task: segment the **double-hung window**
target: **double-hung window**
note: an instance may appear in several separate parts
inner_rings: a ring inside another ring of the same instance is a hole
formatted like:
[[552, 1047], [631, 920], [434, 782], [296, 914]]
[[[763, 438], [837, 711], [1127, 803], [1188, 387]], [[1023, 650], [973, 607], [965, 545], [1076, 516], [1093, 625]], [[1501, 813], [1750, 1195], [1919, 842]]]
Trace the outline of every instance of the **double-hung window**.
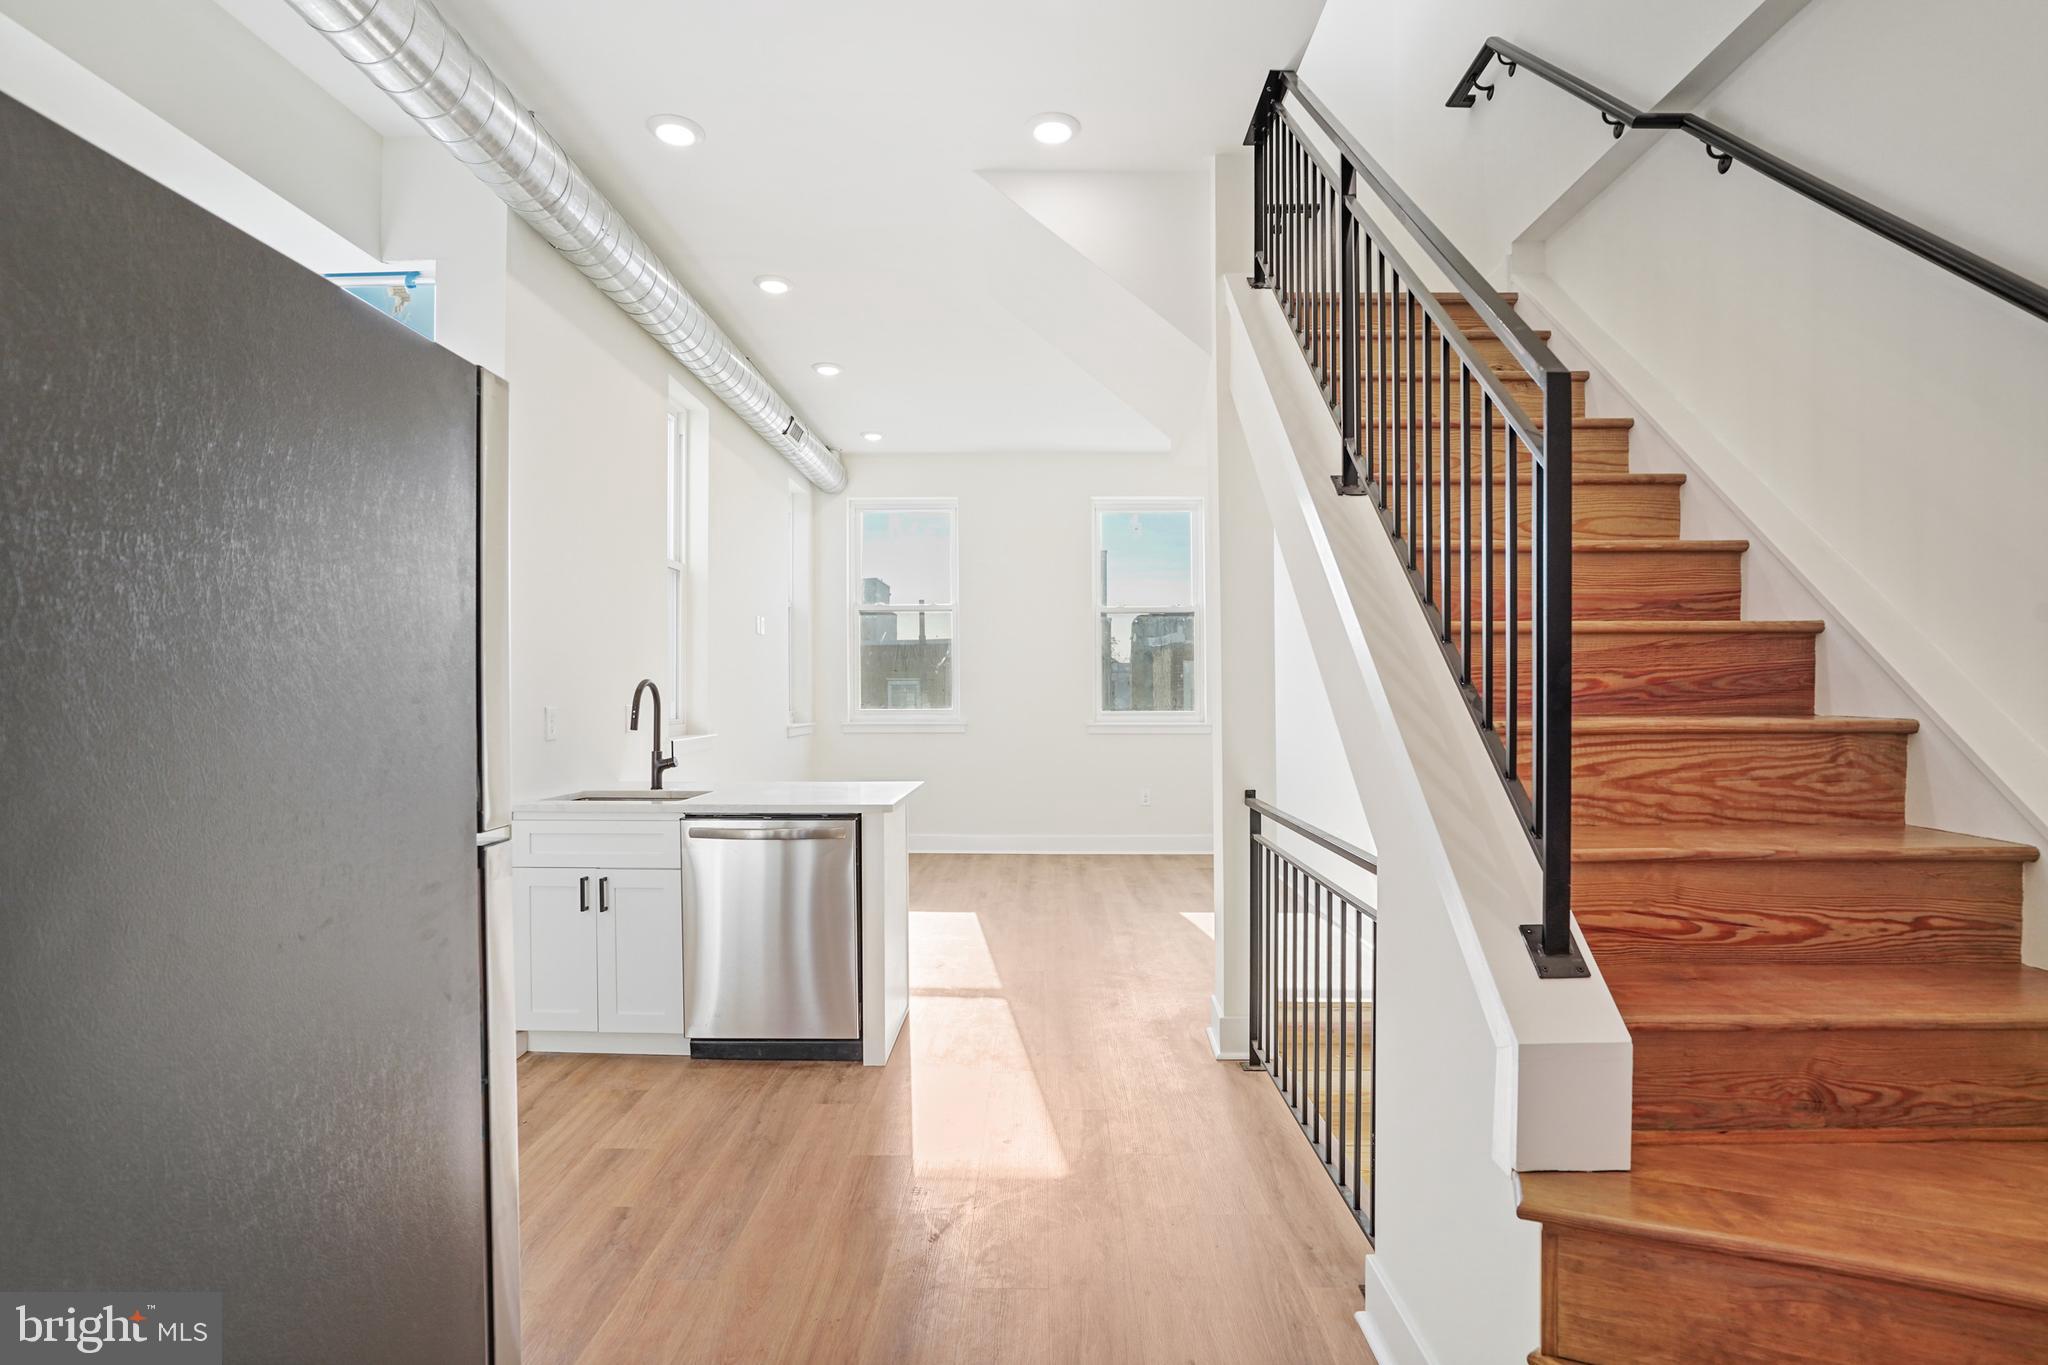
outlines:
[[1202, 671], [1203, 628], [1202, 507], [1199, 499], [1095, 499], [1093, 505], [1094, 610], [1098, 642], [1097, 724], [1116, 726], [1198, 724], [1204, 722]]
[[689, 413], [671, 410], [667, 416], [666, 497], [666, 561], [665, 578], [667, 633], [666, 676], [662, 685], [668, 721], [676, 733], [682, 732], [688, 663], [689, 611], [692, 588], [690, 581], [690, 527], [691, 423]]
[[957, 504], [952, 500], [850, 500], [850, 724], [886, 726], [957, 726], [960, 722], [957, 639], [958, 607]]

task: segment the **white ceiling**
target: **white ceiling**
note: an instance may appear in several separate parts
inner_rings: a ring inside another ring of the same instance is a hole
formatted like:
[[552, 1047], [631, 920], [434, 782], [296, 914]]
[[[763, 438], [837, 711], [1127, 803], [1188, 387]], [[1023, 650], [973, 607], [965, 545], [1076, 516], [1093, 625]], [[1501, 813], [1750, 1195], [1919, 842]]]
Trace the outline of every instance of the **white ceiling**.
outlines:
[[[1323, 0], [1041, 0], [1030, 5], [959, 0], [439, 0], [442, 8], [822, 434], [844, 449], [915, 451], [1162, 450], [1179, 431], [1176, 409], [1206, 343], [1188, 324], [1207, 315], [1208, 221], [1198, 196], [1212, 152], [1238, 144], [1264, 72], [1299, 58]], [[415, 135], [401, 116], [279, 0], [218, 0], [374, 126], [394, 135]], [[680, 113], [706, 128], [704, 144], [681, 152], [655, 142], [643, 125], [651, 113]], [[1079, 118], [1082, 133], [1060, 149], [1030, 139], [1030, 116], [1053, 109]], [[795, 288], [773, 299], [751, 286], [760, 273], [786, 275]], [[810, 371], [822, 359], [846, 367], [831, 381]], [[864, 429], [885, 433], [878, 447], [858, 439]]]

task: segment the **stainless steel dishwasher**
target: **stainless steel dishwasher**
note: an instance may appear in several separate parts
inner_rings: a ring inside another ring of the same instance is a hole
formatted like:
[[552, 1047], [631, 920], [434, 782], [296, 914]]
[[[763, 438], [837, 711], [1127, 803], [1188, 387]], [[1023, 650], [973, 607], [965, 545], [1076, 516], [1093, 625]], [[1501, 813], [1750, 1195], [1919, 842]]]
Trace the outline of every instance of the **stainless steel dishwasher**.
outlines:
[[861, 1059], [861, 1037], [856, 817], [742, 818], [706, 816], [683, 820], [685, 1017], [693, 1057], [756, 1059]]

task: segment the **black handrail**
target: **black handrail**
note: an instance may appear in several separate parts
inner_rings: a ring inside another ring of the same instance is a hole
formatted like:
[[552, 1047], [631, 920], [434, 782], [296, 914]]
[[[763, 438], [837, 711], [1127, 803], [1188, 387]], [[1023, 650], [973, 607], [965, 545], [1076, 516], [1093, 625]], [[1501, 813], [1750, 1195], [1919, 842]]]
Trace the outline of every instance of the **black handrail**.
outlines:
[[1703, 143], [1722, 174], [1737, 162], [2041, 319], [2048, 320], [2048, 288], [1812, 174], [1724, 128], [1689, 112], [1641, 111], [1578, 76], [1499, 37], [1489, 37], [1447, 100], [1447, 107], [1473, 108], [1478, 92], [1491, 99], [1496, 87], [1479, 82], [1493, 60], [1500, 60], [1511, 78], [1522, 67], [1598, 109], [1616, 139], [1630, 129], [1683, 131]]
[[[1369, 499], [1388, 534], [1540, 865], [1540, 923], [1521, 926], [1537, 971], [1545, 978], [1588, 975], [1573, 938], [1570, 913], [1572, 448], [1576, 377], [1292, 71], [1274, 71], [1266, 79], [1245, 143], [1255, 148], [1253, 284], [1272, 289], [1323, 389], [1339, 434], [1338, 492]], [[1418, 284], [1421, 277], [1359, 199], [1366, 189], [1456, 291], [1442, 297]], [[1532, 495], [1527, 510], [1518, 505], [1525, 451]], [[1526, 412], [1517, 385], [1535, 388], [1540, 414]], [[1531, 531], [1526, 576], [1519, 541], [1526, 510]], [[1467, 326], [1508, 355], [1501, 368]], [[1520, 696], [1526, 670], [1532, 699], [1525, 727]], [[1505, 461], [1496, 465], [1496, 427], [1505, 428]], [[1525, 618], [1531, 627], [1526, 658], [1518, 625]], [[1496, 508], [1496, 471], [1506, 505]]]
[[1276, 823], [1311, 842], [1341, 857], [1368, 872], [1377, 873], [1377, 862], [1374, 855], [1338, 837], [1300, 820], [1257, 798], [1253, 792], [1247, 791], [1244, 804], [1253, 812]]

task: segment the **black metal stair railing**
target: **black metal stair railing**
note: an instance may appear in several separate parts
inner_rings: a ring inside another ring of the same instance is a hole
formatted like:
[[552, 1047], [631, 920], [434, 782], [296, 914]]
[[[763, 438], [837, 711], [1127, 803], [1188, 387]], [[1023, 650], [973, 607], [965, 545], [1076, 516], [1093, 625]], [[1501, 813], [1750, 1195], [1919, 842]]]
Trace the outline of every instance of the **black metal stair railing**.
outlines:
[[[1570, 912], [1573, 375], [1291, 71], [1269, 75], [1245, 141], [1254, 152], [1254, 284], [1272, 290], [1320, 384], [1339, 436], [1336, 488], [1368, 501], [1385, 527], [1541, 867], [1540, 922], [1521, 927], [1539, 976], [1583, 977], [1589, 973], [1573, 936]], [[1430, 289], [1359, 196], [1367, 192], [1452, 288], [1441, 295]]]
[[1306, 865], [1300, 845], [1292, 849], [1273, 839], [1275, 829], [1285, 830], [1368, 874], [1378, 868], [1371, 854], [1271, 806], [1246, 791], [1249, 823], [1250, 1056], [1246, 1067], [1266, 1070], [1358, 1223], [1370, 1238], [1374, 1230], [1373, 1133], [1375, 1081], [1376, 914], [1361, 898]]

